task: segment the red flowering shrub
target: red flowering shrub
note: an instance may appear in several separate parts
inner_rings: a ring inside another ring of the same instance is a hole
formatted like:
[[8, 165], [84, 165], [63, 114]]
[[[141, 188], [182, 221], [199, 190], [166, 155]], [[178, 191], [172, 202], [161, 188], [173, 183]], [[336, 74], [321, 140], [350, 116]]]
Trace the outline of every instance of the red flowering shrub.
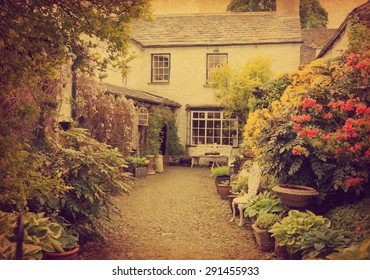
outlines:
[[257, 152], [265, 173], [272, 175], [281, 183], [302, 184], [316, 188], [321, 194], [322, 199], [339, 196], [343, 197], [354, 193], [358, 194], [363, 191], [370, 191], [369, 184], [370, 156], [370, 86], [369, 71], [370, 52], [357, 54], [353, 53], [325, 63], [316, 62], [303, 70], [293, 74], [293, 83], [285, 91], [280, 100], [273, 105], [271, 110], [254, 114], [259, 117], [247, 121], [245, 137], [252, 145], [252, 149]]

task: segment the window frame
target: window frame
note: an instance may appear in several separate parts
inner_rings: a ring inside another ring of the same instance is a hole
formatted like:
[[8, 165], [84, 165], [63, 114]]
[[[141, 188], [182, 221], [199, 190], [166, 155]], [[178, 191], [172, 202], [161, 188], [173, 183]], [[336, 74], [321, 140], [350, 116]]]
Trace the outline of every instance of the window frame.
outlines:
[[215, 67], [218, 67], [222, 65], [223, 60], [221, 58], [221, 63], [216, 65], [217, 66], [209, 67], [209, 60], [210, 56], [225, 56], [226, 65], [228, 62], [228, 53], [207, 53], [206, 60], [206, 80], [208, 85], [210, 78], [209, 79], [210, 70]]
[[[239, 124], [237, 116], [225, 116], [225, 112], [220, 110], [190, 110], [190, 146], [209, 145], [221, 145], [226, 146], [237, 147], [239, 143]], [[228, 128], [226, 124], [230, 124]]]
[[[166, 84], [170, 83], [171, 62], [171, 54], [169, 53], [155, 53], [151, 54], [151, 83]], [[161, 57], [159, 56], [166, 57], [167, 57], [168, 61], [168, 67], [164, 67], [160, 68], [160, 66], [155, 67], [155, 62], [160, 63], [160, 61], [155, 61], [155, 57]], [[163, 76], [168, 75], [168, 79], [167, 80], [163, 79], [164, 80], [156, 79], [155, 80], [155, 76], [158, 76], [161, 75]], [[167, 73], [157, 74], [155, 74], [155, 70], [167, 70]]]

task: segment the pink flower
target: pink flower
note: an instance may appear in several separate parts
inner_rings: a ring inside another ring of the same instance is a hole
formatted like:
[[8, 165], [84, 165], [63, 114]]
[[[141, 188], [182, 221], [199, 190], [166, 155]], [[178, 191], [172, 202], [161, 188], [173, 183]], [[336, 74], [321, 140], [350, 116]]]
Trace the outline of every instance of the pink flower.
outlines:
[[355, 186], [362, 182], [365, 179], [357, 177], [352, 177], [354, 178], [350, 178], [346, 180], [346, 186], [349, 187]]
[[312, 119], [310, 115], [304, 114], [305, 115], [300, 115], [292, 116], [292, 120], [299, 123], [307, 122], [311, 120]]
[[368, 149], [365, 154], [365, 158], [369, 158], [370, 156], [370, 149]]
[[312, 107], [316, 104], [316, 100], [314, 99], [307, 98], [305, 99], [301, 102], [300, 106], [304, 108]]
[[356, 110], [356, 114], [359, 114], [357, 115], [364, 113], [366, 111], [367, 107], [365, 104], [360, 103], [360, 104], [357, 105]]
[[331, 119], [333, 115], [331, 114], [333, 113], [328, 112], [330, 113], [328, 113], [324, 115], [324, 119]]
[[295, 131], [299, 131], [302, 127], [302, 125], [300, 124], [296, 124], [293, 126], [293, 130]]
[[350, 148], [350, 149], [352, 152], [361, 151], [363, 146], [359, 143], [357, 143]]
[[349, 66], [353, 66], [360, 56], [358, 54], [352, 53], [347, 57], [346, 62], [346, 64]]
[[362, 61], [358, 63], [355, 67], [358, 69], [362, 69], [368, 66], [368, 64], [364, 61]]
[[358, 235], [361, 231], [361, 227], [356, 227], [355, 230], [355, 231]]

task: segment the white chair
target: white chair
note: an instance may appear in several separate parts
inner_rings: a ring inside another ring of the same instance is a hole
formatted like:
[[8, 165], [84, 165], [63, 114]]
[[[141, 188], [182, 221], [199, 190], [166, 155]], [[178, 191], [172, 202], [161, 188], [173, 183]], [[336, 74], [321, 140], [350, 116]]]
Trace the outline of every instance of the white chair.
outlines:
[[230, 221], [231, 222], [233, 222], [235, 218], [236, 214], [236, 208], [234, 208], [238, 206], [240, 219], [238, 225], [243, 227], [244, 223], [244, 211], [247, 207], [248, 205], [248, 201], [251, 196], [256, 195], [260, 184], [261, 175], [261, 171], [260, 168], [257, 163], [253, 163], [253, 165], [248, 175], [248, 192], [245, 194], [241, 196], [234, 198], [232, 202], [232, 209], [233, 215]]

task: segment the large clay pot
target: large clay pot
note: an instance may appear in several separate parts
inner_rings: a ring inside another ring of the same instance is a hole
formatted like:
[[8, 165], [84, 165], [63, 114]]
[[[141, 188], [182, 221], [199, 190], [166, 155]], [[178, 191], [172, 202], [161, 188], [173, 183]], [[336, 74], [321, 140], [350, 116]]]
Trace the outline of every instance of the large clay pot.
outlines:
[[284, 184], [279, 184], [274, 187], [271, 189], [275, 192], [280, 196], [282, 204], [292, 208], [297, 208], [301, 209], [305, 207], [309, 204], [311, 198], [315, 197], [316, 196], [320, 194], [313, 188], [305, 186], [298, 185]]

